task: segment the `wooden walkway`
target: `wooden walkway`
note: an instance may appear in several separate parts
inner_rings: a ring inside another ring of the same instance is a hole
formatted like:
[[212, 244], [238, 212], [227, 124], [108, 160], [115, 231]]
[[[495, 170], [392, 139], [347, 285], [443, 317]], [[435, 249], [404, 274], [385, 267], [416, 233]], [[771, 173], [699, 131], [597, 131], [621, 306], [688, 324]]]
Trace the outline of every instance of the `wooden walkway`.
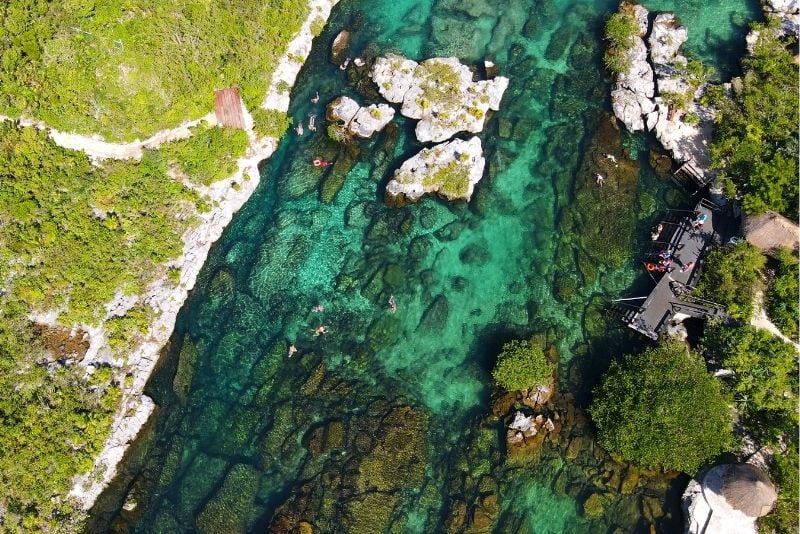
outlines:
[[[721, 223], [725, 216], [710, 202], [702, 199], [693, 212], [683, 211], [670, 211], [661, 223], [663, 229], [653, 242], [657, 249], [671, 251], [673, 255], [672, 272], [650, 272], [656, 285], [647, 297], [641, 297], [641, 304], [630, 304], [640, 299], [621, 299], [615, 302], [614, 312], [631, 328], [652, 339], [657, 339], [671, 322], [679, 322], [689, 317], [703, 318], [712, 316], [725, 317], [725, 309], [720, 305], [692, 296], [691, 291], [700, 274], [707, 249], [720, 236], [715, 230], [715, 225]], [[701, 230], [692, 229], [692, 221], [701, 214], [706, 214], [706, 220]], [[658, 263], [658, 250], [654, 250], [643, 266], [647, 263]]]
[[216, 90], [214, 94], [215, 102], [214, 110], [217, 121], [221, 126], [244, 129], [245, 125], [242, 108], [242, 104], [238, 87], [232, 87], [226, 89]]

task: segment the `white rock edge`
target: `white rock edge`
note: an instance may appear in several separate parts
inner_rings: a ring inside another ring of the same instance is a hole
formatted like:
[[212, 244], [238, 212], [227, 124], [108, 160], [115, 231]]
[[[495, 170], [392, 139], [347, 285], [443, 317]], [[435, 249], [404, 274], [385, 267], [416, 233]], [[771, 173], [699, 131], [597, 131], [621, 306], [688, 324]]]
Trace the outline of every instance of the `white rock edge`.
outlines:
[[[155, 409], [155, 403], [142, 392], [157, 362], [161, 351], [173, 331], [177, 315], [194, 285], [211, 247], [237, 212], [257, 188], [260, 180], [258, 164], [272, 155], [278, 146], [278, 138], [257, 138], [254, 133], [252, 115], [243, 108], [249, 144], [245, 155], [238, 160], [236, 174], [199, 190], [209, 196], [214, 206], [210, 212], [199, 214], [200, 223], [182, 236], [184, 244], [181, 256], [168, 263], [168, 267], [180, 268], [180, 279], [177, 287], [165, 277], [152, 283], [139, 299], [153, 307], [158, 313], [144, 340], [127, 358], [126, 365], [132, 369], [133, 384], [123, 388], [121, 405], [113, 419], [110, 433], [90, 472], [77, 476], [69, 493], [85, 511], [90, 509], [100, 494], [116, 475], [119, 462]], [[46, 130], [55, 143], [65, 148], [84, 151], [94, 162], [105, 159], [140, 159], [143, 149], [154, 149], [166, 142], [191, 136], [190, 129], [204, 120], [216, 125], [215, 114], [211, 113], [200, 119], [186, 121], [175, 128], [160, 131], [146, 140], [127, 143], [110, 143], [96, 135], [90, 136], [61, 132], [33, 119], [0, 116], [0, 121], [16, 120], [22, 125]], [[311, 30], [313, 22], [319, 18], [327, 21], [332, 9], [340, 0], [309, 0], [309, 14], [298, 33], [289, 43], [273, 75], [261, 108], [287, 112], [289, 105], [289, 92], [278, 92], [279, 85], [293, 86], [303, 63], [310, 53], [314, 36]], [[95, 362], [109, 351], [104, 329], [102, 325], [91, 327], [83, 326], [90, 335], [90, 345], [83, 362]], [[119, 307], [130, 308], [131, 299], [122, 307], [116, 298], [107, 308], [109, 317], [120, 313]], [[56, 313], [38, 316], [48, 322], [54, 321]]]

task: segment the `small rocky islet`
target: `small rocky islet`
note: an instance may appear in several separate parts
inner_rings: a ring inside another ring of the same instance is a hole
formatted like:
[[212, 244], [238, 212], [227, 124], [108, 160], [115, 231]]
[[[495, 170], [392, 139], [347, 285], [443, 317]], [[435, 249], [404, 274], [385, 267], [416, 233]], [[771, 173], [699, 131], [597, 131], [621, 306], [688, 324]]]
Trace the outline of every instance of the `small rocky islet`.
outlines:
[[[490, 80], [473, 81], [473, 72], [456, 58], [431, 58], [419, 63], [396, 55], [377, 58], [371, 68], [371, 77], [381, 95], [389, 102], [401, 105], [400, 113], [406, 117], [419, 120], [414, 133], [420, 143], [437, 142], [435, 146], [424, 149], [401, 165], [387, 185], [385, 199], [389, 205], [401, 206], [407, 201], [416, 201], [426, 194], [436, 193], [448, 200], [470, 200], [475, 186], [481, 179], [485, 166], [480, 139], [475, 136], [466, 141], [459, 139], [445, 142], [459, 132], [480, 133], [483, 129], [489, 110], [499, 111], [500, 102], [509, 82], [508, 78], [496, 76]], [[349, 135], [368, 139], [384, 128], [394, 117], [395, 109], [385, 104], [374, 104], [362, 108], [351, 98], [342, 95], [328, 104], [326, 116], [334, 131], [331, 135], [345, 140]], [[350, 37], [342, 31], [334, 41], [334, 49], [341, 48], [343, 39]]]

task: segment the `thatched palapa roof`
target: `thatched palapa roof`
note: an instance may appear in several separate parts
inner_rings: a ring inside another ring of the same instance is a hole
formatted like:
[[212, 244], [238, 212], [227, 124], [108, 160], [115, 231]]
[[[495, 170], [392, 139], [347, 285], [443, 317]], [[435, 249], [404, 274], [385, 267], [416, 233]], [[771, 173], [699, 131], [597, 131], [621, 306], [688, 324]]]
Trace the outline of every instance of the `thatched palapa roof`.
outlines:
[[745, 237], [748, 242], [765, 252], [780, 248], [797, 249], [800, 236], [800, 227], [789, 219], [772, 211], [759, 216], [746, 216], [743, 221], [742, 228]]

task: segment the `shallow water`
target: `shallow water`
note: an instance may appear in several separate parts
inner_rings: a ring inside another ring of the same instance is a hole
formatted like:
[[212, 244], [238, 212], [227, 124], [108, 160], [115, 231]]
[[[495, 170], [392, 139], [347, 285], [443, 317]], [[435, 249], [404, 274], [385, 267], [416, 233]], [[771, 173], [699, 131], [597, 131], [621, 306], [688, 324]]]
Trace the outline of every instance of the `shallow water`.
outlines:
[[[395, 210], [382, 204], [383, 186], [405, 157], [420, 150], [411, 125], [402, 119], [375, 139], [341, 149], [327, 140], [323, 126], [313, 137], [289, 135], [262, 171], [263, 183], [214, 248], [196, 289], [180, 316], [164, 364], [148, 388], [163, 410], [127, 465], [129, 472], [94, 512], [100, 524], [114, 516], [118, 528], [159, 532], [265, 530], [279, 531], [305, 520], [321, 531], [377, 532], [385, 529], [414, 532], [493, 528], [498, 532], [567, 532], [646, 529], [651, 522], [663, 530], [678, 526], [672, 480], [651, 472], [624, 492], [618, 482], [633, 471], [610, 460], [595, 446], [580, 410], [567, 418], [560, 443], [547, 445], [535, 459], [506, 462], [501, 421], [487, 417], [491, 392], [489, 371], [500, 346], [507, 340], [539, 334], [559, 350], [560, 388], [579, 406], [610, 357], [641, 342], [599, 316], [604, 300], [632, 291], [641, 278], [634, 265], [638, 240], [660, 210], [689, 200], [648, 166], [646, 139], [619, 134], [607, 121], [608, 85], [600, 63], [602, 25], [614, 2], [519, 0], [502, 3], [418, 0], [342, 0], [301, 73], [290, 110], [296, 121], [324, 115], [322, 104], [343, 93], [367, 103], [371, 90], [354, 68], [345, 73], [328, 63], [329, 43], [341, 27], [351, 29], [351, 53], [367, 56], [395, 51], [415, 59], [452, 54], [473, 65], [490, 56], [511, 81], [500, 112], [491, 117], [481, 135], [488, 169], [469, 206], [431, 199]], [[741, 18], [752, 14], [752, 2], [721, 2], [701, 39], [693, 36], [702, 0], [660, 1], [647, 4], [664, 10], [673, 6], [690, 29], [690, 49], [726, 73], [735, 69]], [[602, 193], [590, 181], [601, 150], [623, 150], [628, 154]], [[591, 519], [583, 504], [595, 493], [602, 497], [604, 513]], [[337, 163], [323, 171], [309, 164], [317, 156]], [[136, 512], [118, 512], [128, 489]], [[289, 342], [301, 349], [292, 359], [285, 357]], [[396, 315], [387, 310], [390, 294], [398, 301]], [[313, 329], [324, 324], [330, 333], [314, 337]], [[318, 90], [322, 101], [314, 107], [309, 99]]]

